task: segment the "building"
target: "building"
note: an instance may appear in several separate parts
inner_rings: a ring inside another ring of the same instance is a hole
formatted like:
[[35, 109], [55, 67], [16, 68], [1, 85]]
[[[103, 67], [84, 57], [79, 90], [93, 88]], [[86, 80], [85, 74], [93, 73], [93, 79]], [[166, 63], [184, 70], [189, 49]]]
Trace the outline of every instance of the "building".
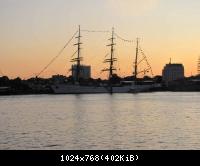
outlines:
[[164, 82], [167, 86], [169, 82], [181, 79], [185, 78], [184, 77], [184, 66], [181, 64], [174, 64], [168, 63], [170, 64], [166, 64], [162, 72], [163, 83]]
[[[80, 65], [80, 78], [84, 79], [88, 79], [91, 78], [91, 66]], [[75, 81], [76, 79], [77, 69], [77, 65], [72, 65], [72, 69], [71, 67], [72, 73], [72, 77]]]

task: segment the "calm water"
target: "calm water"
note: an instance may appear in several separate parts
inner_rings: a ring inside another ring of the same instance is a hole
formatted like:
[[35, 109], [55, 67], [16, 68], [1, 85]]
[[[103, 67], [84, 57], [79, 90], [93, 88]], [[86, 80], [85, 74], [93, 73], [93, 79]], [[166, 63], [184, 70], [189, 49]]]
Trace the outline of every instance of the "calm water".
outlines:
[[41, 95], [19, 96], [0, 96], [0, 149], [137, 149], [200, 149], [200, 93], [182, 93], [158, 92], [160, 93], [130, 94], [117, 94], [111, 95], [107, 94], [89, 95]]

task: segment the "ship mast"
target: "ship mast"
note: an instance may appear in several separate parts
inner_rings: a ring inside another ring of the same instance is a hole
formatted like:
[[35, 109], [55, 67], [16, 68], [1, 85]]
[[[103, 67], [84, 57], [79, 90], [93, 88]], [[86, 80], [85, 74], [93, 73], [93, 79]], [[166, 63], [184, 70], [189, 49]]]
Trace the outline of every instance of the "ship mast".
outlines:
[[112, 37], [109, 39], [111, 42], [112, 43], [106, 46], [112, 47], [111, 48], [110, 58], [104, 60], [104, 63], [109, 63], [109, 68], [102, 70], [103, 71], [109, 71], [109, 79], [110, 91], [112, 94], [113, 90], [112, 85], [113, 71], [117, 69], [114, 68], [114, 62], [117, 61], [117, 58], [114, 58], [114, 44], [115, 46], [114, 39], [115, 39], [114, 36], [114, 28], [112, 28]]
[[[139, 42], [139, 38], [137, 38], [136, 45], [136, 53], [134, 65], [134, 73], [133, 71], [134, 82], [137, 83], [138, 77], [139, 74], [142, 73], [145, 75], [146, 73], [151, 72], [151, 73], [153, 77], [153, 72], [151, 67], [148, 61], [146, 56], [141, 48], [140, 49]], [[147, 67], [139, 71], [138, 67], [140, 66], [143, 61], [146, 62]], [[141, 53], [142, 57], [139, 58], [139, 52]]]
[[135, 82], [137, 80], [138, 70], [138, 55], [139, 47], [138, 49], [139, 45], [139, 38], [137, 38], [136, 47], [136, 54], [134, 68], [135, 66], [134, 71]]
[[75, 70], [75, 82], [79, 83], [80, 81], [80, 76], [81, 64], [80, 62], [84, 59], [80, 56], [81, 44], [82, 44], [80, 38], [81, 40], [81, 33], [80, 26], [79, 24], [78, 32], [78, 36], [76, 37], [78, 41], [77, 42], [77, 43], [73, 45], [77, 45], [77, 52], [76, 50], [77, 54], [77, 57], [72, 59], [71, 58], [71, 62], [76, 62], [76, 65], [74, 69], [72, 67], [72, 70]]

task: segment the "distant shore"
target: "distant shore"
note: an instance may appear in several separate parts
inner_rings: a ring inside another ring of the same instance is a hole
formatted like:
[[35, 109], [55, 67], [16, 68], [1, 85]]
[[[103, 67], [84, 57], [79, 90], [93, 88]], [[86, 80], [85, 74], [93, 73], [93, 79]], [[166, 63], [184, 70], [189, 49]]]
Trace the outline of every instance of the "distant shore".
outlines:
[[[26, 80], [22, 80], [21, 78], [10, 79], [6, 76], [4, 76], [0, 77], [0, 94], [1, 96], [10, 95], [38, 95], [51, 94], [55, 94], [52, 88], [52, 85], [65, 84], [74, 84], [73, 80], [71, 76], [67, 77], [62, 75], [55, 75], [50, 78], [30, 78]], [[178, 80], [173, 81], [168, 83], [167, 85], [163, 83], [162, 78], [162, 76], [156, 76], [152, 78], [147, 76], [142, 77], [144, 78], [139, 78], [139, 81], [144, 82], [152, 82], [163, 85], [161, 87], [156, 89], [152, 89], [147, 92], [200, 92], [200, 76], [193, 76]], [[81, 80], [80, 85], [87, 86], [95, 86], [109, 85], [109, 81], [107, 80], [103, 80], [99, 78], [97, 79], [90, 78], [90, 79], [85, 80]], [[123, 82], [129, 82], [129, 83], [134, 80], [134, 76], [129, 76], [122, 78], [116, 75], [113, 78], [112, 82], [113, 86], [115, 86], [119, 85]]]
[[[28, 95], [26, 96], [31, 95], [74, 95], [72, 94], [77, 95], [83, 95], [92, 94], [90, 93], [83, 93], [85, 94], [81, 93], [79, 94], [75, 93], [65, 94], [66, 93], [61, 94], [57, 94], [52, 92], [53, 93], [0, 93], [0, 96], [15, 96]], [[182, 91], [178, 90], [172, 90], [174, 91], [170, 90], [154, 90], [156, 91], [152, 91], [140, 92], [138, 93], [148, 93], [163, 92], [173, 92], [171, 93], [178, 92], [189, 92], [187, 93], [192, 92], [200, 92], [200, 90], [196, 91], [192, 90], [188, 91], [190, 90], [180, 90]], [[91, 93], [94, 94], [111, 94], [109, 93]], [[112, 93], [115, 94], [125, 94], [123, 93]], [[128, 93], [132, 94], [131, 92]], [[127, 92], [126, 94], [128, 94]]]

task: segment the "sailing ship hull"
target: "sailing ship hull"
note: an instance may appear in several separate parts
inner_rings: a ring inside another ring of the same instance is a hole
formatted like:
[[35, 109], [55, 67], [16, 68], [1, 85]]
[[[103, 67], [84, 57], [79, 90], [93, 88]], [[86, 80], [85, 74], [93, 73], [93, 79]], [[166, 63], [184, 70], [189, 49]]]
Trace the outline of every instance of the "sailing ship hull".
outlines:
[[[88, 94], [105, 93], [110, 93], [111, 91], [110, 92], [110, 87], [103, 87], [87, 86], [73, 85], [69, 85], [62, 84], [58, 85], [55, 85], [51, 86], [52, 90], [53, 90], [54, 94]], [[112, 93], [129, 93], [130, 91], [131, 86], [120, 86], [118, 87], [113, 87], [112, 89]]]
[[151, 85], [134, 85], [130, 88], [130, 92], [133, 93], [145, 92], [149, 92], [151, 89], [152, 88], [154, 87]]
[[162, 86], [159, 84], [152, 84], [150, 85], [132, 85], [131, 89], [130, 87], [130, 92], [132, 93], [147, 92], [153, 91], [160, 88]]

